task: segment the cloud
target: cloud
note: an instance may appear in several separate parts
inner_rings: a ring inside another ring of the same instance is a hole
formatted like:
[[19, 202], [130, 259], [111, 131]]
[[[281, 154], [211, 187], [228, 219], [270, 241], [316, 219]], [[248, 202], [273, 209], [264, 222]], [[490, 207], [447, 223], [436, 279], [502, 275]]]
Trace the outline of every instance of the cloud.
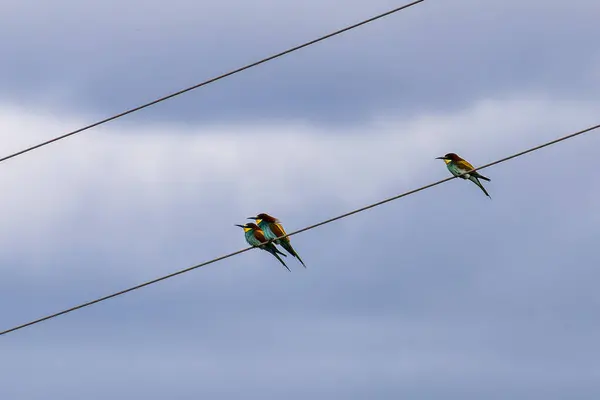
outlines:
[[[133, 393], [151, 399], [168, 395], [237, 398], [241, 393], [268, 398], [364, 397], [371, 392], [388, 399], [403, 394], [422, 397], [493, 398], [503, 386], [517, 399], [552, 390], [549, 396], [597, 394], [597, 364], [591, 352], [600, 329], [594, 318], [598, 304], [595, 242], [598, 234], [596, 201], [600, 186], [593, 177], [599, 134], [590, 134], [486, 170], [492, 201], [467, 182], [454, 181], [291, 238], [309, 267], [305, 270], [291, 259], [292, 275], [263, 252], [254, 251], [6, 336], [2, 374], [9, 383], [0, 388], [1, 397], [31, 399], [72, 396], [96, 398]], [[134, 126], [117, 122], [8, 161], [0, 166], [1, 208], [6, 211], [0, 228], [3, 314], [3, 329], [246, 246], [233, 224], [262, 209], [279, 216], [289, 231], [449, 176], [436, 156], [453, 150], [479, 165], [596, 123], [598, 103], [522, 95], [514, 98], [488, 98], [459, 112], [429, 112], [410, 119], [385, 112], [363, 124], [335, 131], [304, 121], [241, 124], [147, 123]], [[0, 109], [0, 133], [6, 153], [85, 124], [86, 115], [33, 111], [5, 103]], [[259, 143], [269, 145], [267, 156], [255, 157]]]
[[[161, 121], [219, 122], [225, 120], [237, 123], [298, 119], [332, 126], [362, 124], [386, 110], [412, 118], [424, 112], [458, 112], [485, 98], [514, 97], [524, 92], [568, 99], [593, 101], [598, 90], [598, 81], [592, 78], [598, 54], [591, 40], [600, 33], [594, 17], [599, 12], [596, 0], [552, 4], [538, 0], [520, 1], [512, 0], [493, 4], [481, 9], [479, 2], [425, 2], [391, 17], [188, 94], [131, 117], [139, 122], [151, 118]], [[395, 1], [346, 2], [343, 7], [321, 1], [287, 2], [211, 2], [173, 1], [166, 7], [156, 2], [143, 2], [144, 12], [139, 12], [141, 2], [128, 2], [126, 7], [114, 0], [84, 6], [71, 0], [61, 0], [47, 6], [36, 4], [36, 14], [28, 2], [11, 2], [4, 12], [7, 16], [0, 33], [12, 39], [0, 45], [6, 60], [0, 68], [0, 77], [6, 98], [47, 108], [49, 103], [57, 109], [74, 109], [101, 117], [121, 111], [220, 74], [399, 5]]]
[[[6, 162], [0, 178], [0, 184], [7, 189], [1, 201], [2, 209], [11, 210], [0, 232], [5, 244], [14, 249], [30, 247], [27, 243], [38, 235], [50, 235], [69, 221], [72, 226], [71, 235], [79, 235], [78, 231], [93, 229], [95, 234], [125, 238], [135, 236], [135, 222], [164, 225], [165, 235], [171, 235], [169, 219], [175, 218], [173, 225], [187, 221], [193, 225], [209, 224], [220, 239], [231, 236], [229, 226], [262, 208], [288, 214], [289, 218], [307, 224], [315, 221], [302, 219], [307, 207], [322, 218], [330, 215], [332, 210], [347, 210], [446, 176], [444, 170], [432, 158], [451, 150], [464, 154], [472, 154], [471, 161], [481, 164], [595, 123], [595, 103], [557, 102], [542, 98], [523, 99], [481, 101], [461, 114], [431, 114], [408, 120], [387, 116], [375, 117], [370, 123], [331, 135], [331, 131], [305, 123], [238, 125], [141, 124], [135, 127], [110, 124]], [[0, 110], [4, 149], [8, 153], [84, 124], [82, 118], [31, 113], [21, 108], [5, 106]], [[44, 246], [52, 249], [61, 244], [49, 239]], [[117, 227], [122, 224], [134, 231], [126, 232]], [[157, 234], [159, 242], [166, 238]]]

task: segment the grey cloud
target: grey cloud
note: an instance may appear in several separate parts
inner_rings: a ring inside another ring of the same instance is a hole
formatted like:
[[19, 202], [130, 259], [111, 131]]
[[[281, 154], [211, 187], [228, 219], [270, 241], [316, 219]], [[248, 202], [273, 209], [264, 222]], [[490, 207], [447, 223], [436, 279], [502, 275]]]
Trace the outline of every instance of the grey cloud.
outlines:
[[[256, 251], [4, 338], [6, 360], [2, 373], [11, 383], [0, 388], [3, 396], [36, 399], [50, 396], [102, 398], [111, 395], [141, 395], [150, 399], [167, 395], [236, 398], [243, 394], [252, 397], [328, 398], [332, 396], [362, 398], [371, 392], [388, 399], [403, 394], [433, 399], [444, 393], [452, 398], [503, 398], [508, 392], [514, 399], [545, 395], [549, 398], [593, 398], [600, 393], [597, 377], [600, 368], [595, 357], [599, 327], [595, 317], [599, 299], [596, 288], [598, 259], [594, 246], [598, 225], [586, 222], [596, 206], [586, 201], [600, 191], [599, 186], [562, 168], [550, 175], [534, 156], [490, 171], [495, 200], [488, 200], [466, 182], [457, 181], [293, 239], [310, 266], [305, 272], [298, 264], [290, 275], [264, 253]], [[96, 279], [77, 285], [73, 280], [40, 288], [33, 299], [29, 287], [13, 293], [8, 315], [23, 317], [35, 308], [53, 309], [72, 304], [107, 289], [109, 280]], [[593, 169], [596, 138], [587, 138], [569, 149], [551, 150], [546, 156], [560, 155], [570, 162], [577, 160], [578, 170]], [[366, 226], [376, 231], [396, 227], [395, 232], [374, 240], [364, 236]], [[514, 178], [526, 166], [528, 178], [536, 178], [537, 191], [531, 188], [534, 183]], [[566, 190], [576, 190], [576, 196], [553, 190], [556, 181], [566, 182]], [[191, 234], [184, 243], [191, 253], [197, 244]], [[85, 257], [77, 264], [108, 262]], [[135, 257], [118, 261], [124, 264], [137, 262]], [[5, 279], [3, 285], [24, 287]], [[568, 201], [569, 213], [561, 213]], [[38, 305], [23, 307], [28, 300]], [[72, 386], [65, 392], [65, 380]], [[460, 235], [451, 235], [455, 226]]]
[[[591, 98], [597, 92], [598, 82], [590, 77], [599, 56], [592, 44], [599, 31], [593, 16], [599, 11], [596, 2], [583, 0], [550, 6], [534, 0], [527, 2], [511, 1], [482, 6], [474, 1], [459, 3], [425, 3], [388, 19], [247, 72], [178, 98], [138, 115], [140, 119], [175, 119], [187, 121], [232, 121], [295, 118], [335, 124], [363, 121], [385, 110], [402, 115], [411, 115], [426, 110], [459, 110], [479, 99], [513, 94], [526, 91], [577, 99]], [[127, 11], [121, 16], [114, 12], [115, 4], [106, 1], [98, 10], [90, 10], [65, 2], [62, 7], [71, 10], [59, 25], [35, 18], [36, 25], [9, 24], [3, 33], [16, 39], [4, 44], [3, 52], [9, 55], [2, 74], [7, 95], [32, 104], [51, 101], [101, 116], [140, 104], [303, 41], [396, 4], [388, 1], [364, 3], [353, 2], [341, 12], [319, 2], [309, 2], [292, 9], [284, 3], [260, 2], [253, 11], [246, 6], [238, 15], [229, 10], [242, 3], [225, 3], [207, 11], [194, 3], [180, 1], [166, 11], [149, 6], [146, 13]]]
[[[333, 398], [399, 397], [476, 399], [485, 398], [597, 398], [600, 393], [597, 356], [598, 310], [597, 200], [600, 184], [594, 177], [600, 135], [594, 133], [487, 170], [491, 201], [468, 182], [454, 181], [292, 238], [307, 263], [307, 271], [290, 259], [294, 272], [289, 274], [266, 253], [257, 250], [3, 337], [0, 397], [12, 399], [139, 397], [148, 398]], [[479, 111], [453, 116], [430, 115], [423, 123], [371, 127], [370, 134], [396, 133], [382, 140], [373, 135], [368, 145], [355, 136], [346, 138], [353, 148], [337, 147], [314, 163], [308, 158], [296, 157], [286, 174], [268, 174], [275, 199], [251, 192], [261, 183], [253, 172], [240, 167], [238, 146], [248, 143], [239, 137], [254, 130], [232, 129], [225, 145], [193, 130], [219, 157], [211, 158], [178, 127], [164, 126], [175, 138], [140, 133], [140, 144], [123, 130], [74, 141], [34, 157], [18, 159], [2, 168], [2, 207], [6, 211], [0, 231], [2, 276], [0, 286], [3, 329], [245, 246], [242, 235], [231, 225], [261, 207], [276, 208], [290, 230], [449, 175], [435, 156], [449, 145], [475, 163], [483, 163], [578, 128], [595, 116], [596, 104], [550, 101], [537, 105], [526, 102], [484, 104]], [[28, 138], [42, 126], [58, 127], [26, 115], [2, 128], [6, 145], [13, 145], [13, 130]], [[303, 135], [293, 136], [293, 151], [331, 149], [316, 130], [308, 146]], [[286, 185], [287, 178], [306, 175], [310, 186]], [[353, 163], [357, 159], [365, 164], [363, 176]]]

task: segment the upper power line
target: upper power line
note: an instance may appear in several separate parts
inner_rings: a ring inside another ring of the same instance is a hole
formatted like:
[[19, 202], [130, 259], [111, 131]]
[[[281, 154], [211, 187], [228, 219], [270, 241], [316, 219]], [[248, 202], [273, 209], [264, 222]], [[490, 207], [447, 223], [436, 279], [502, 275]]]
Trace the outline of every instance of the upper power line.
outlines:
[[304, 48], [367, 24], [423, 2], [426, 0], [418, 0], [411, 3], [393, 9], [357, 23], [338, 30], [305, 43], [291, 48], [276, 54], [207, 80], [203, 82], [187, 88], [178, 91], [150, 102], [115, 115], [46, 141], [19, 151], [4, 157], [0, 158], [0, 163], [7, 160], [66, 138], [127, 115], [141, 110], [193, 90], [207, 85], [246, 70]]
[[[480, 170], [513, 159], [549, 146], [575, 137], [600, 128], [599, 124], [574, 133], [573, 133], [514, 154], [463, 173], [459, 175], [450, 177], [403, 193], [346, 213], [292, 232], [286, 235], [280, 236], [278, 239], [291, 236], [350, 216], [384, 204], [416, 193], [438, 185], [474, 171], [475, 169]], [[73, 307], [0, 332], [0, 336], [11, 332], [16, 331], [71, 312], [127, 293], [199, 268], [245, 252], [254, 247], [248, 247], [243, 249], [224, 255], [202, 263], [123, 290]]]

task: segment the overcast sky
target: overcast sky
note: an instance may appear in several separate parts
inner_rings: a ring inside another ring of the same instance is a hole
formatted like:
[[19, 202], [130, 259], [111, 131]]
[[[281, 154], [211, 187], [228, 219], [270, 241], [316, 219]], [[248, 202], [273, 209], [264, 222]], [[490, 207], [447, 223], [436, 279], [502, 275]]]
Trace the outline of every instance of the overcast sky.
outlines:
[[[290, 231], [449, 176], [438, 156], [455, 151], [477, 166], [600, 122], [599, 2], [593, 0], [484, 2], [473, 0], [430, 0], [395, 15], [0, 165], [1, 206], [5, 213], [0, 229], [0, 331], [34, 319], [245, 247], [242, 230], [233, 226], [262, 211], [274, 214]], [[291, 238], [308, 269], [289, 257], [290, 274], [269, 254], [258, 249], [0, 338], [0, 398], [25, 400], [133, 398], [148, 399], [399, 399], [596, 399], [600, 396], [599, 291], [600, 181], [594, 176], [600, 145], [600, 133], [595, 132], [482, 171], [491, 201], [472, 183], [456, 180]], [[156, 1], [3, 0], [0, 16], [0, 118], [1, 156], [154, 99], [403, 4], [393, 0]]]

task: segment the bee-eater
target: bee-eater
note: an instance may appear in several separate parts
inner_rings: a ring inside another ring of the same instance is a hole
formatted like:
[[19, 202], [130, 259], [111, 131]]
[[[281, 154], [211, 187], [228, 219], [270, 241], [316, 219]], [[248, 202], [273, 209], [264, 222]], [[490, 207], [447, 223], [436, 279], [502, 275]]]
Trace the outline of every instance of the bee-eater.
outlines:
[[234, 225], [244, 229], [246, 241], [252, 246], [257, 247], [270, 253], [278, 259], [288, 271], [292, 272], [291, 271], [284, 261], [280, 258], [278, 254], [282, 254], [285, 258], [287, 255], [281, 252], [265, 237], [265, 233], [256, 224], [252, 223], [248, 223], [244, 225]]
[[[465, 172], [473, 170], [474, 168], [470, 163], [454, 153], [449, 153], [442, 157], [438, 157], [435, 159], [440, 159], [444, 161], [449, 171], [455, 176], [457, 176]], [[460, 177], [463, 179], [468, 179], [475, 183], [490, 199], [491, 197], [478, 179], [482, 179], [486, 181], [490, 181], [490, 179], [480, 174], [477, 171], [473, 171]]]
[[[263, 231], [267, 239], [272, 240], [287, 234], [278, 219], [265, 213], [261, 213], [254, 217], [250, 217], [247, 219], [255, 219], [259, 226]], [[306, 266], [300, 257], [291, 245], [289, 237], [285, 237], [280, 239], [274, 240], [274, 243], [281, 246], [291, 255], [297, 258], [306, 269]]]

